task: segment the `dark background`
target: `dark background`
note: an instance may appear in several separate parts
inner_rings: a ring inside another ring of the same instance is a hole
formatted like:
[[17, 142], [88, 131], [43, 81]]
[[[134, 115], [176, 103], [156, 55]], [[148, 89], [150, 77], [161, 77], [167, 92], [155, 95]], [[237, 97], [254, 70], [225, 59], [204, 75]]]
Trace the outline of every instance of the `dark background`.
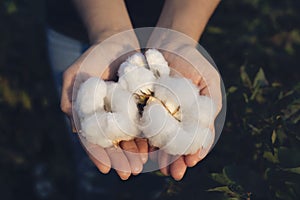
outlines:
[[[300, 110], [300, 72], [299, 68], [300, 44], [300, 0], [223, 0], [211, 20], [202, 38], [201, 43], [214, 59], [219, 68], [227, 90], [227, 100], [228, 106], [226, 123], [220, 139], [213, 151], [201, 163], [189, 170], [182, 181], [177, 182], [168, 177], [161, 177], [156, 173], [135, 177], [115, 188], [119, 195], [119, 199], [142, 198], [144, 189], [138, 182], [150, 181], [149, 176], [163, 184], [161, 188], [144, 198], [151, 199], [272, 199], [300, 199], [300, 136], [299, 132]], [[56, 94], [45, 47], [45, 11], [43, 1], [1, 0], [0, 5], [0, 168], [0, 199], [70, 199], [74, 197], [76, 181], [72, 152], [63, 116], [59, 108], [59, 98]], [[106, 176], [114, 176], [113, 172]], [[156, 183], [152, 181], [149, 185]]]

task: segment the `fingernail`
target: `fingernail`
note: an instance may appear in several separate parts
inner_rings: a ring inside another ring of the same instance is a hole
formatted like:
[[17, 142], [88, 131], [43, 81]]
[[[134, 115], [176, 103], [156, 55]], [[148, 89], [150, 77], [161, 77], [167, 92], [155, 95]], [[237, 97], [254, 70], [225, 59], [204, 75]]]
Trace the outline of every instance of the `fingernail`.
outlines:
[[120, 173], [119, 174], [120, 178], [123, 180], [128, 180], [129, 176], [130, 178], [130, 173], [122, 172]]
[[137, 166], [135, 168], [134, 166], [133, 172], [135, 173], [139, 173], [141, 170], [141, 168]]

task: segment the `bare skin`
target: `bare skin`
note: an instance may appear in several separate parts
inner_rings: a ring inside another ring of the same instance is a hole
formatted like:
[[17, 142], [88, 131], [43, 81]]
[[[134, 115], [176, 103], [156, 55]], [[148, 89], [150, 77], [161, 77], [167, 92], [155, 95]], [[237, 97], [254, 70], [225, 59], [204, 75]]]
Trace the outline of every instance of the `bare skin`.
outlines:
[[[124, 2], [123, 0], [73, 0], [84, 22], [88, 32], [91, 44], [95, 45], [115, 34], [123, 31], [132, 29], [132, 25]], [[190, 0], [186, 1], [178, 0], [166, 0], [166, 2], [157, 26], [172, 29], [184, 33], [198, 41], [209, 19], [220, 0]], [[104, 149], [99, 146], [97, 150], [102, 155], [103, 163], [89, 154], [91, 159], [102, 173], [108, 173], [113, 166], [122, 180], [128, 179], [131, 174], [135, 175], [141, 172], [143, 164], [148, 160], [148, 144], [146, 139], [135, 139], [133, 141], [121, 142], [119, 148], [114, 148]], [[73, 126], [72, 111], [72, 90], [74, 82], [74, 78], [80, 67], [80, 65], [92, 49], [93, 46], [83, 54], [80, 58], [65, 71], [63, 77], [63, 84], [61, 100], [61, 109], [70, 119]], [[174, 179], [179, 180], [184, 176], [187, 167], [195, 166], [201, 159], [199, 152], [193, 155], [181, 157], [169, 166], [161, 169], [165, 175], [171, 175]], [[115, 75], [109, 69], [100, 77], [106, 80], [111, 80]], [[162, 164], [168, 160], [169, 155], [158, 155], [158, 162]], [[116, 66], [107, 66], [107, 68], [112, 68], [116, 69]], [[139, 156], [127, 152], [140, 153]], [[167, 60], [172, 63], [171, 58]], [[174, 59], [173, 63], [176, 63], [176, 59]], [[171, 65], [176, 66], [176, 64]]]
[[[168, 62], [169, 66], [175, 71], [185, 77], [193, 81], [193, 83], [199, 87], [199, 93], [202, 95], [209, 96], [213, 99], [216, 99], [217, 107], [217, 114], [221, 110], [222, 104], [221, 99], [222, 99], [221, 95], [220, 84], [220, 77], [216, 71], [212, 70], [212, 73], [208, 73], [206, 77], [208, 81], [205, 81], [198, 73], [193, 66], [180, 57], [174, 54], [166, 52], [163, 52], [164, 56]], [[176, 180], [181, 180], [183, 177], [188, 167], [193, 167], [205, 157], [209, 149], [199, 149], [196, 153], [189, 155], [183, 156], [179, 156], [175, 161], [171, 163], [172, 159], [171, 155], [166, 154], [160, 152], [157, 159], [159, 163], [159, 166], [165, 166], [161, 170], [162, 173], [167, 176], [170, 175]], [[214, 126], [212, 122], [210, 128], [214, 133]]]

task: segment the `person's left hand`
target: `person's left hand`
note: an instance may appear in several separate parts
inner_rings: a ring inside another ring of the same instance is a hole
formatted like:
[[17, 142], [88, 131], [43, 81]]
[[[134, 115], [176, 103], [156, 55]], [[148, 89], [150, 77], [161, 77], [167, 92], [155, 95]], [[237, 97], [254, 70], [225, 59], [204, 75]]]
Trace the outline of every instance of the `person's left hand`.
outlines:
[[[162, 51], [164, 56], [172, 70], [171, 71], [179, 73], [184, 77], [192, 80], [193, 83], [199, 87], [199, 93], [202, 95], [208, 96], [212, 98], [216, 104], [217, 110], [215, 118], [220, 111], [222, 107], [222, 97], [219, 72], [217, 72], [215, 68], [210, 65], [205, 66], [201, 66], [201, 76], [199, 73], [191, 64], [175, 54], [164, 51]], [[176, 180], [181, 180], [186, 172], [187, 167], [193, 167], [206, 156], [210, 149], [213, 143], [212, 141], [208, 148], [204, 149], [205, 148], [199, 149], [196, 153], [189, 155], [185, 155], [179, 156], [173, 163], [174, 157], [160, 150], [157, 155], [156, 153], [156, 158], [160, 167], [161, 172], [166, 176], [170, 175]], [[210, 125], [213, 134], [215, 134], [214, 125], [214, 119]]]

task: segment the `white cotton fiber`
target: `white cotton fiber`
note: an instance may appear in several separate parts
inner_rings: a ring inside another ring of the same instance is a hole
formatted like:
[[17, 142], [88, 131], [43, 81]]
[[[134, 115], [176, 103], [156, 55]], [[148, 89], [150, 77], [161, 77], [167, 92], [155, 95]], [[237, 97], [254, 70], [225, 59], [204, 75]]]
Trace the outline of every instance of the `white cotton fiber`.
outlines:
[[152, 72], [145, 68], [132, 65], [129, 65], [125, 67], [124, 72], [125, 74], [120, 77], [119, 78], [119, 82], [122, 87], [132, 93], [142, 94], [144, 91], [144, 93], [148, 93], [153, 90], [153, 84], [155, 81], [155, 77]]
[[[118, 76], [120, 77], [124, 75], [124, 74], [129, 72], [131, 70], [136, 68], [134, 67], [130, 68], [131, 65], [132, 66], [147, 68], [148, 67], [147, 64], [145, 57], [142, 53], [136, 53], [131, 56], [124, 62], [120, 65], [118, 72]], [[127, 68], [128, 66], [129, 68]]]
[[214, 103], [212, 99], [206, 96], [199, 95], [196, 102], [193, 105], [193, 107], [187, 110], [185, 110], [182, 112], [182, 116], [185, 120], [184, 119], [183, 123], [191, 122], [199, 124], [199, 126], [204, 127], [209, 127], [210, 124], [213, 123], [214, 118], [216, 110], [215, 104]]
[[154, 49], [150, 49], [145, 52], [146, 59], [150, 69], [154, 74], [158, 76], [169, 75], [170, 73], [170, 69], [167, 62], [163, 56], [158, 50]]
[[87, 118], [84, 119], [81, 123], [81, 129], [82, 127], [81, 133], [88, 141], [94, 144], [96, 144], [104, 148], [112, 146], [113, 144], [112, 140], [109, 139], [106, 135], [107, 135], [105, 132], [106, 130], [102, 128], [104, 124], [100, 124], [100, 122], [103, 123], [103, 121], [106, 117], [106, 113], [102, 113], [96, 113], [91, 115]]
[[88, 118], [84, 120], [81, 125], [82, 127], [82, 134], [88, 141], [92, 143], [97, 144], [104, 148], [110, 147], [117, 143], [121, 141], [127, 141], [133, 139], [138, 134], [132, 135], [132, 130], [137, 129], [129, 126], [128, 121], [125, 116], [119, 113], [111, 113], [103, 112], [101, 113], [93, 114]]
[[140, 132], [138, 129], [137, 125], [139, 118], [138, 110], [137, 105], [135, 101], [134, 95], [126, 90], [123, 89], [118, 83], [114, 83], [110, 82], [107, 87], [107, 95], [105, 98], [105, 104], [110, 108], [110, 112], [114, 113], [114, 115], [118, 115], [116, 114], [122, 115], [123, 119], [124, 120], [118, 119], [118, 124], [121, 129], [125, 132], [130, 135], [137, 136]]
[[114, 82], [111, 82], [107, 84], [107, 94], [105, 98], [105, 101], [106, 105], [110, 105], [110, 108], [111, 112], [116, 112], [124, 114], [130, 116], [130, 119], [135, 120], [139, 117], [137, 116], [138, 112], [138, 109], [136, 104], [134, 95], [128, 91], [123, 89], [119, 84]]
[[148, 138], [151, 145], [158, 147], [162, 147], [169, 140], [173, 133], [179, 126], [179, 122], [168, 113], [161, 103], [153, 101], [148, 104], [148, 105], [144, 107], [144, 111], [142, 117], [140, 121], [140, 128], [143, 132], [144, 136]]
[[[104, 148], [109, 147], [123, 140], [129, 140], [133, 139], [141, 133], [137, 126], [138, 118], [138, 109], [132, 94], [128, 91], [123, 89], [118, 83], [112, 82], [106, 82], [92, 78], [87, 81], [82, 85], [78, 94], [78, 109], [84, 108], [82, 114], [81, 122], [82, 134], [89, 142], [100, 145]], [[94, 110], [94, 107], [90, 105], [93, 103], [91, 96], [93, 88], [99, 93], [98, 86], [99, 85], [101, 97], [97, 96], [97, 100], [101, 100], [101, 104], [97, 105], [97, 109]], [[84, 106], [90, 106], [88, 112]], [[86, 105], [82, 102], [87, 100]]]
[[105, 82], [99, 78], [95, 77], [93, 77], [88, 79], [88, 80], [81, 84], [77, 94], [77, 97], [75, 101], [75, 107], [77, 111], [80, 118], [82, 118], [102, 109], [103, 109], [104, 102], [104, 98], [107, 90]]
[[158, 79], [157, 84], [156, 83], [154, 88], [155, 96], [164, 102], [168, 103], [169, 101], [173, 101], [173, 104], [179, 105], [182, 110], [187, 110], [194, 105], [194, 102], [196, 102], [199, 95], [199, 90], [189, 79], [183, 78], [177, 78], [165, 76]]
[[[215, 106], [211, 98], [199, 95], [199, 90], [189, 79], [164, 76], [158, 79], [154, 89], [154, 102], [147, 103], [147, 105], [144, 109], [143, 116], [141, 122], [148, 125], [143, 127], [142, 130], [146, 137], [148, 137], [150, 144], [158, 147], [167, 153], [173, 155], [186, 155], [196, 153], [199, 149], [210, 146], [214, 137], [208, 127], [213, 121], [215, 113]], [[179, 108], [179, 110], [175, 115], [174, 112]]]
[[[104, 81], [98, 78], [90, 78], [80, 86], [75, 104], [75, 107], [80, 117], [82, 135], [90, 142], [105, 148], [110, 147], [117, 144], [121, 141], [126, 141], [131, 140], [141, 135], [148, 139], [150, 145], [158, 147], [167, 153], [173, 155], [187, 155], [196, 153], [200, 149], [208, 149], [212, 144], [214, 139], [214, 135], [209, 128], [213, 122], [216, 113], [216, 107], [212, 99], [208, 97], [199, 95], [199, 88], [192, 83], [190, 79], [169, 76], [170, 70], [167, 62], [159, 51], [153, 49], [146, 51], [145, 56], [141, 53], [137, 53], [128, 58], [125, 62], [121, 64], [118, 73], [119, 78], [118, 82]], [[143, 111], [138, 110], [137, 103], [144, 104]], [[141, 100], [147, 101], [142, 103]], [[139, 112], [142, 112], [141, 117]]]
[[147, 62], [144, 55], [141, 53], [136, 53], [134, 54], [127, 59], [126, 61], [131, 64], [136, 66], [143, 67], [147, 68]]
[[139, 133], [138, 129], [130, 123], [130, 120], [124, 115], [120, 113], [106, 113], [106, 118], [105, 118], [100, 122], [103, 124], [102, 126], [107, 137], [111, 140], [115, 142], [124, 141], [126, 141], [134, 139]]
[[[129, 73], [131, 69], [132, 70], [135, 69], [137, 66], [138, 68], [138, 66], [130, 64], [130, 63], [126, 61], [124, 62], [120, 65], [120, 66], [118, 70], [118, 76], [121, 77], [127, 73]], [[134, 66], [136, 67], [131, 67], [130, 69], [130, 66]]]

